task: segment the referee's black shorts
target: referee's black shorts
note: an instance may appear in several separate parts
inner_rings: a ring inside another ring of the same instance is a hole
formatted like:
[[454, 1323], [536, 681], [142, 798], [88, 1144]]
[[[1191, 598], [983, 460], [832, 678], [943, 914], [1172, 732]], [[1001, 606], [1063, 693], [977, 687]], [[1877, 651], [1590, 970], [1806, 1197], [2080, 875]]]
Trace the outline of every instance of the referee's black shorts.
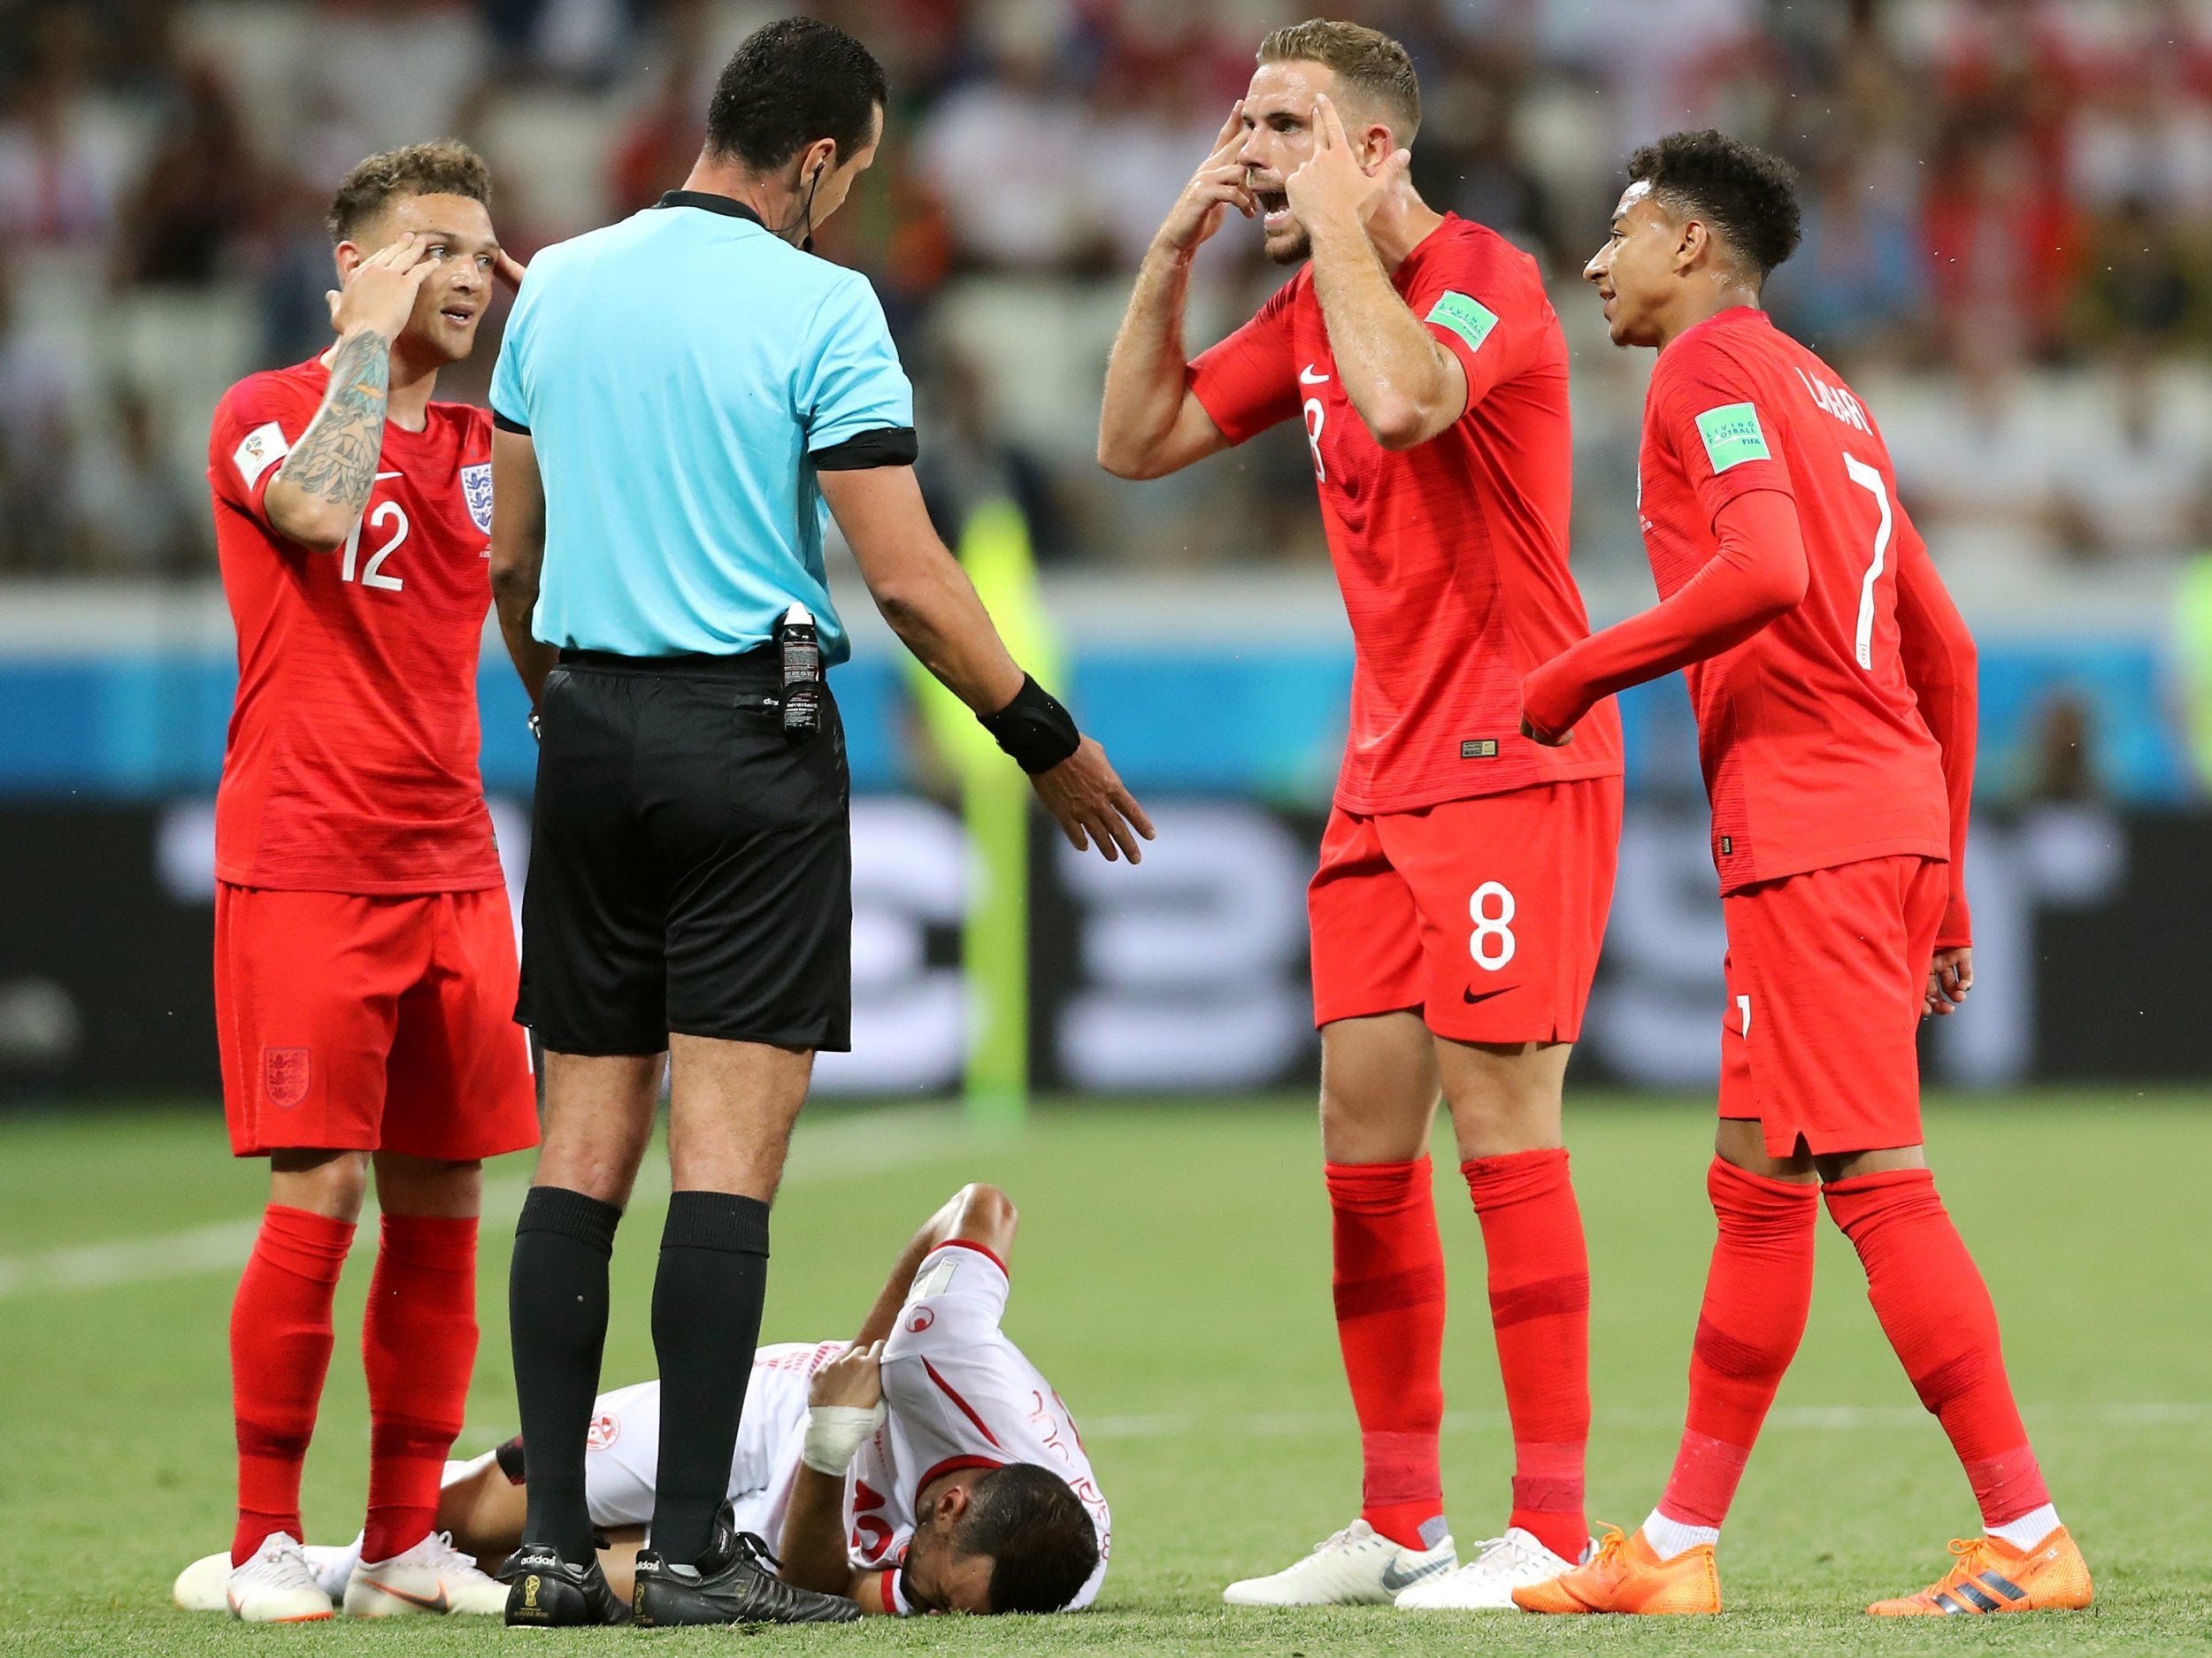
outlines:
[[530, 864], [524, 903], [521, 988], [517, 1014], [549, 1050], [584, 1055], [651, 1055], [667, 1048], [670, 1032], [828, 1051], [849, 1049], [851, 901], [849, 777], [841, 722], [826, 690], [819, 731], [795, 741], [783, 733], [779, 655], [766, 648], [733, 657], [630, 658], [567, 651], [545, 685]]

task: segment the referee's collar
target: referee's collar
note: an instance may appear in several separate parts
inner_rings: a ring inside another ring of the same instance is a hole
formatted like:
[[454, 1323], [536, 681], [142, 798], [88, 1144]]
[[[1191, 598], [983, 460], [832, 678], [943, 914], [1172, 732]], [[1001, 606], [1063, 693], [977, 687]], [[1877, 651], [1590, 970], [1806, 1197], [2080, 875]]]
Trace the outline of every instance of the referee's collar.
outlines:
[[736, 199], [716, 193], [681, 189], [665, 192], [656, 203], [657, 207], [691, 207], [749, 221], [765, 229], [764, 222], [755, 210]]

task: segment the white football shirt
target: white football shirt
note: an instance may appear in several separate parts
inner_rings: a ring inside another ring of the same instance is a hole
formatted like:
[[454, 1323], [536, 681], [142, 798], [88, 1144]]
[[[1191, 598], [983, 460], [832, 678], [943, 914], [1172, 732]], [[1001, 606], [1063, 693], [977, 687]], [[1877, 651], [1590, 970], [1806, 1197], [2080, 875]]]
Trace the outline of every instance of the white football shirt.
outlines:
[[865, 1570], [896, 1566], [914, 1530], [917, 1493], [938, 1476], [949, 1470], [1024, 1462], [1047, 1467], [1064, 1479], [1088, 1511], [1098, 1534], [1099, 1564], [1070, 1608], [1090, 1605], [1105, 1577], [1110, 1547], [1110, 1516], [1074, 1423], [1057, 1393], [1000, 1327], [1010, 1288], [1007, 1270], [989, 1251], [964, 1240], [952, 1240], [924, 1260], [884, 1351], [883, 1377], [887, 1421], [862, 1447], [849, 1479], [847, 1525], [853, 1560]]

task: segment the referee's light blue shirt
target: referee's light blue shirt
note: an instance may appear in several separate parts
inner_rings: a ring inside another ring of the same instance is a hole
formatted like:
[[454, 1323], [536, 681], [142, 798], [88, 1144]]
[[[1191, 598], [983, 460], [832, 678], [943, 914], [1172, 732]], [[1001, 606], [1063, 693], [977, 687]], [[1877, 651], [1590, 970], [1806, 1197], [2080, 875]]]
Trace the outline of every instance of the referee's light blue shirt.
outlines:
[[827, 588], [821, 543], [829, 516], [817, 481], [818, 469], [904, 463], [914, 458], [912, 392], [866, 278], [803, 252], [768, 232], [749, 208], [719, 196], [679, 191], [624, 221], [542, 250], [532, 262], [503, 337], [490, 396], [498, 424], [531, 433], [546, 498], [545, 552], [533, 633], [548, 644], [637, 656], [736, 653], [769, 642], [779, 618], [795, 602], [816, 615], [825, 663], [844, 661], [850, 647]]

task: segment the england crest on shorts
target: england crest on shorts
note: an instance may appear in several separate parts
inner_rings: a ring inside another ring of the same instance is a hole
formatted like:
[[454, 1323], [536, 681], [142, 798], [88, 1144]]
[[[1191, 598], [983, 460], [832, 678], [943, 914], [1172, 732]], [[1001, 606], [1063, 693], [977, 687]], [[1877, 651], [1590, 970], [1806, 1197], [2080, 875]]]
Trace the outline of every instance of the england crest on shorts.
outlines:
[[465, 503], [472, 519], [480, 531], [488, 533], [492, 521], [493, 502], [492, 470], [489, 464], [464, 465], [460, 470], [459, 478]]
[[271, 1104], [282, 1109], [296, 1107], [305, 1098], [311, 1081], [311, 1050], [302, 1048], [264, 1048], [265, 1087]]

